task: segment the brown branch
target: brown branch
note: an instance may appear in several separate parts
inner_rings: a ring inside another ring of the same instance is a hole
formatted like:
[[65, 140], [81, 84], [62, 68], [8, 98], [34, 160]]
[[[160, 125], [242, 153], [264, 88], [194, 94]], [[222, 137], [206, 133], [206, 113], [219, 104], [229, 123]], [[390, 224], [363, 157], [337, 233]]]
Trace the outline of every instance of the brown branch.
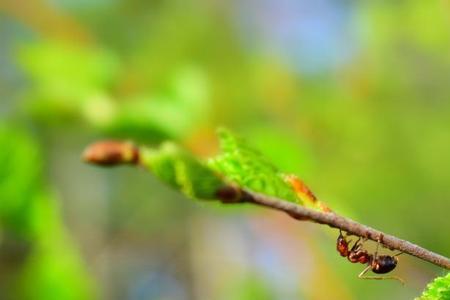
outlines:
[[421, 247], [410, 242], [385, 233], [336, 214], [333, 212], [322, 212], [292, 203], [287, 201], [245, 190], [243, 190], [239, 201], [224, 201], [224, 203], [250, 203], [285, 212], [295, 219], [302, 220], [307, 220], [321, 224], [325, 224], [333, 228], [337, 228], [350, 234], [376, 241], [380, 241], [381, 244], [392, 250], [398, 250], [402, 252], [432, 263], [443, 268], [450, 269], [450, 259]]
[[[385, 246], [392, 250], [398, 250], [402, 252], [432, 263], [443, 268], [450, 269], [450, 259], [440, 255], [407, 241], [385, 233], [336, 214], [333, 212], [324, 212], [315, 210], [280, 199], [260, 194], [234, 186], [228, 185], [217, 191], [216, 197], [226, 204], [243, 203], [250, 203], [285, 212], [295, 219], [303, 221], [310, 221], [321, 224], [325, 224], [333, 228], [337, 228], [350, 234], [379, 242]], [[83, 155], [83, 159], [87, 162], [104, 166], [112, 166], [122, 164], [141, 165], [139, 148], [130, 143], [114, 141], [102, 141], [94, 144], [87, 148]]]

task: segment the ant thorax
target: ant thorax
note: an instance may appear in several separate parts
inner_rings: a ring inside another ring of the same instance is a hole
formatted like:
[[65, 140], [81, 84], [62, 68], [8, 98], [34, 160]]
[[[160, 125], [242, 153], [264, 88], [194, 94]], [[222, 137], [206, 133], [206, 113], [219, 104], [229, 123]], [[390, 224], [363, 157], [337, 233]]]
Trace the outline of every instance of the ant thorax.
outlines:
[[373, 260], [373, 256], [370, 254], [365, 250], [359, 250], [355, 251], [351, 251], [348, 256], [348, 260], [353, 263], [360, 263], [365, 264], [370, 262]]
[[365, 264], [370, 262], [372, 256], [367, 251], [362, 249], [362, 244], [359, 239], [354, 243], [350, 250], [349, 247], [349, 241], [343, 236], [341, 232], [340, 233], [337, 240], [336, 247], [341, 256], [347, 257], [350, 262], [355, 263], [360, 263]]

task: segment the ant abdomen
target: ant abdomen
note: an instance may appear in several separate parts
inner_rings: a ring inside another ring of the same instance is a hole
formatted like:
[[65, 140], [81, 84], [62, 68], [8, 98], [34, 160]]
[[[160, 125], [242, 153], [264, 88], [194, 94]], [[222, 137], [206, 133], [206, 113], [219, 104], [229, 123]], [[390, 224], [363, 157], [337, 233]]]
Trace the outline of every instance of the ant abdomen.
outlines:
[[397, 257], [392, 256], [388, 255], [381, 255], [371, 262], [371, 268], [374, 273], [380, 274], [384, 274], [389, 272], [393, 270], [396, 266], [398, 261]]

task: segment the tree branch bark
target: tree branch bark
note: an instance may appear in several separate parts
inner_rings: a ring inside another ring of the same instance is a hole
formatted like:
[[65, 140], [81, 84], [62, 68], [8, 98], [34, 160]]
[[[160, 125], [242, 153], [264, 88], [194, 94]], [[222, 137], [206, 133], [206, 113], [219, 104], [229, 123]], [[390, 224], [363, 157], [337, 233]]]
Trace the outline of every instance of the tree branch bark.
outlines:
[[306, 220], [321, 224], [325, 224], [333, 228], [339, 229], [353, 235], [369, 239], [374, 241], [378, 241], [391, 250], [398, 250], [402, 252], [416, 257], [434, 264], [443, 268], [450, 269], [450, 259], [414, 244], [410, 242], [385, 233], [347, 218], [340, 216], [333, 212], [322, 212], [279, 199], [247, 190], [242, 190], [239, 201], [222, 201], [227, 204], [238, 203], [250, 203], [281, 211], [282, 211], [294, 218], [302, 221]]

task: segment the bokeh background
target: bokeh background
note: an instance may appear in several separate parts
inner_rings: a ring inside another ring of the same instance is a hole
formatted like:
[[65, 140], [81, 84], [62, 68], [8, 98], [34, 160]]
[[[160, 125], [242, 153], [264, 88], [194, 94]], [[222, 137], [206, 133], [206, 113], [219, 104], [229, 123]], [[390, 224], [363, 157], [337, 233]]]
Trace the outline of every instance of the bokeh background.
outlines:
[[271, 299], [410, 299], [418, 296], [429, 280], [445, 272], [438, 267], [404, 255], [394, 273], [407, 281], [406, 287], [394, 281], [367, 281], [356, 279], [363, 266], [350, 264], [335, 251], [336, 230], [313, 224], [297, 222], [279, 213], [251, 207], [227, 207], [188, 200], [141, 170], [131, 168], [101, 169], [82, 164], [80, 154], [87, 144], [101, 138], [121, 138], [152, 145], [167, 139], [178, 141], [202, 158], [217, 152], [216, 127], [224, 125], [243, 136], [283, 170], [301, 176], [322, 200], [340, 213], [371, 226], [409, 240], [449, 257], [450, 253], [450, 1], [445, 1], [221, 0], [173, 0], [169, 1], [121, 0], [1, 0], [0, 11], [0, 299], [171, 299], [234, 300]]

